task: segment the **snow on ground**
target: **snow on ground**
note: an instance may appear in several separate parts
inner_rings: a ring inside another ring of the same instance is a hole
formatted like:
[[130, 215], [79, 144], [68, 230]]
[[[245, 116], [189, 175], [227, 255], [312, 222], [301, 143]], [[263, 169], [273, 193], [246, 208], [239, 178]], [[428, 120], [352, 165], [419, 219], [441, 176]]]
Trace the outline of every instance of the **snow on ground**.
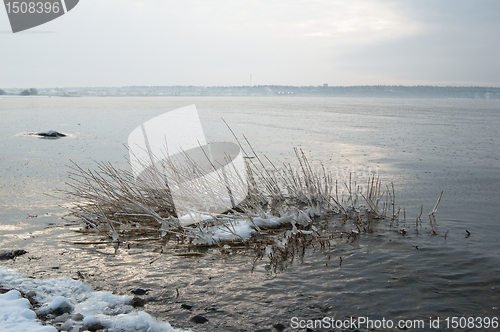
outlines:
[[4, 294], [0, 294], [0, 324], [2, 331], [9, 332], [22, 332], [26, 331], [41, 332], [54, 332], [58, 331], [54, 327], [41, 325], [37, 320], [35, 312], [30, 310], [31, 306], [30, 302], [26, 299], [21, 297], [20, 291], [12, 290]]
[[[28, 278], [14, 270], [0, 265], [0, 286], [7, 289], [14, 289], [4, 294], [0, 294], [0, 324], [2, 331], [11, 332], [33, 331], [38, 332], [52, 332], [58, 330], [51, 326], [44, 326], [33, 310], [38, 314], [46, 317], [61, 328], [68, 331], [77, 331], [101, 327], [110, 332], [139, 331], [158, 332], [183, 332], [182, 330], [173, 328], [166, 322], [159, 321], [143, 311], [135, 312], [131, 304], [132, 298], [128, 296], [116, 296], [110, 292], [94, 291], [86, 284], [68, 277], [42, 280]], [[21, 297], [20, 291], [26, 294], [31, 293], [41, 307], [33, 309], [29, 300]]]

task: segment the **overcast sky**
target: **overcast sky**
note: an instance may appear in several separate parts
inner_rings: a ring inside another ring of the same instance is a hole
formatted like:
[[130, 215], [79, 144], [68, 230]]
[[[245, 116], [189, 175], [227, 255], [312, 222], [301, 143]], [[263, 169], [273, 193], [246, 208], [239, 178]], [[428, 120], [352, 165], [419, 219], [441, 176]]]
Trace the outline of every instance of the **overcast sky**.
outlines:
[[155, 85], [250, 85], [250, 74], [254, 85], [402, 85], [457, 85], [500, 86], [500, 1], [422, 0], [379, 1], [371, 0], [251, 0], [144, 0], [82, 0], [74, 9], [56, 20], [23, 32], [12, 34], [5, 8], [0, 8], [0, 88]]

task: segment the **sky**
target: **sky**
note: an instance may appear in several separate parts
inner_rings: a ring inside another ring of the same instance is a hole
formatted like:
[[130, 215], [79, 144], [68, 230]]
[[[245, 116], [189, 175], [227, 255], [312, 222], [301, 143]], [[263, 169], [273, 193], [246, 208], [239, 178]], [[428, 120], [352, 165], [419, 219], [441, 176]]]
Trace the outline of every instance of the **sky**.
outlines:
[[57, 19], [24, 32], [12, 33], [5, 8], [0, 8], [0, 88], [129, 86], [134, 85], [157, 86], [185, 85], [222, 86], [261, 85], [291, 85], [304, 86], [328, 84], [332, 86], [369, 85], [500, 86], [500, 0], [397, 0], [265, 0], [178, 0], [81, 0], [75, 8]]

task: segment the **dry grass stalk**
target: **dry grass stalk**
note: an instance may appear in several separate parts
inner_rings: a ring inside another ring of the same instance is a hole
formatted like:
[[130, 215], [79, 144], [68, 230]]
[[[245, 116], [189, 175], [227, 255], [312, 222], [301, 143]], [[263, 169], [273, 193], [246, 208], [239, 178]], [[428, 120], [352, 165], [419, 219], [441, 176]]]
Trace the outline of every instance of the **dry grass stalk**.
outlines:
[[[272, 172], [249, 144], [252, 154], [245, 157], [247, 175], [248, 193], [245, 200], [225, 213], [219, 214], [196, 211], [210, 215], [210, 219], [192, 226], [182, 226], [178, 218], [169, 189], [165, 184], [165, 172], [182, 180], [184, 175], [198, 168], [195, 163], [186, 168], [179, 168], [175, 163], [157, 164], [149, 169], [141, 181], [137, 181], [130, 172], [116, 169], [108, 162], [97, 163], [97, 171], [83, 169], [74, 163], [70, 167], [68, 189], [64, 191], [72, 202], [71, 213], [83, 222], [88, 229], [103, 233], [116, 242], [136, 237], [160, 238], [164, 240], [176, 239], [178, 244], [192, 245], [227, 245], [252, 249], [258, 259], [268, 255], [273, 270], [282, 269], [298, 255], [303, 257], [306, 247], [329, 248], [341, 240], [356, 241], [360, 234], [373, 232], [374, 221], [384, 219], [394, 220], [398, 218], [395, 207], [395, 195], [394, 186], [383, 189], [380, 179], [374, 176], [369, 178], [364, 193], [349, 176], [349, 182], [340, 188], [336, 179], [322, 165], [318, 171], [314, 169], [302, 150], [294, 149], [299, 167], [295, 169], [288, 164], [279, 169], [268, 159]], [[239, 230], [244, 222], [250, 223], [253, 237], [243, 236]], [[202, 190], [209, 195], [218, 195], [206, 187], [186, 188], [186, 196], [193, 190]], [[228, 241], [215, 237], [219, 232], [226, 232]], [[439, 199], [436, 206], [429, 216], [433, 225], [432, 219], [439, 203]], [[344, 186], [348, 194], [338, 194]], [[387, 211], [392, 205], [392, 216], [387, 216]], [[273, 228], [277, 228], [279, 232], [268, 232]], [[385, 203], [379, 207], [385, 195]]]
[[435, 212], [437, 212], [437, 209], [439, 205], [444, 192], [445, 191], [442, 191], [433, 210], [429, 213], [429, 220], [432, 228], [431, 235], [438, 235], [438, 234], [435, 229], [434, 226], [437, 225], [436, 217], [435, 216]]

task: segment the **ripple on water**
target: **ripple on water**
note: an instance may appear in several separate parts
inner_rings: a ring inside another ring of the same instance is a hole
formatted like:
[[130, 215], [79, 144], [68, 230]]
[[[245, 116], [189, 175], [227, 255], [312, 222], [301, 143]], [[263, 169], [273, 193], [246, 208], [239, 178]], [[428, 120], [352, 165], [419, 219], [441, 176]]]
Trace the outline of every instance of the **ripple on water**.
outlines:
[[[91, 98], [38, 100], [39, 105], [27, 110], [22, 100], [3, 100], [0, 111], [10, 126], [3, 132], [0, 159], [0, 245], [8, 249], [27, 249], [29, 254], [2, 263], [41, 278], [68, 276], [85, 280], [95, 288], [129, 295], [134, 288], [149, 289], [145, 309], [179, 327], [192, 327], [196, 331], [229, 331], [271, 328], [274, 323], [289, 324], [291, 317], [307, 318], [365, 316], [372, 318], [411, 319], [445, 316], [498, 316], [498, 291], [500, 282], [498, 232], [499, 170], [498, 149], [499, 101], [451, 100], [302, 98], [286, 99], [262, 98], [179, 98]], [[86, 239], [59, 227], [45, 228], [48, 222], [61, 223], [57, 210], [62, 201], [43, 195], [47, 191], [64, 187], [69, 158], [86, 168], [95, 168], [93, 160], [110, 161], [117, 167], [127, 167], [122, 146], [131, 130], [144, 121], [166, 111], [194, 103], [198, 106], [208, 137], [218, 141], [232, 140], [232, 136], [223, 134], [217, 122], [222, 116], [238, 134], [245, 134], [257, 150], [280, 162], [292, 161], [294, 145], [303, 148], [315, 166], [321, 160], [341, 175], [343, 170], [358, 166], [373, 167], [383, 179], [394, 182], [399, 203], [406, 208], [408, 235], [397, 234], [402, 224], [390, 228], [383, 224], [354, 244], [341, 244], [327, 251], [307, 250], [302, 264], [299, 258], [282, 274], [270, 274], [264, 261], [257, 262], [253, 271], [253, 258], [242, 254], [222, 255], [216, 250], [208, 250], [202, 257], [180, 257], [152, 252], [157, 243], [149, 243], [116, 249], [111, 245], [71, 245], [64, 242]], [[14, 134], [42, 128], [52, 128], [75, 136], [59, 140], [40, 140]], [[426, 214], [432, 209], [441, 190], [446, 190], [438, 212], [438, 236], [431, 236]], [[417, 235], [412, 227], [424, 203], [423, 226]], [[196, 326], [188, 320], [198, 313], [210, 321]], [[192, 305], [191, 310], [182, 309], [181, 304]], [[464, 230], [468, 230], [473, 234], [466, 239]], [[27, 215], [39, 215], [30, 220]]]

